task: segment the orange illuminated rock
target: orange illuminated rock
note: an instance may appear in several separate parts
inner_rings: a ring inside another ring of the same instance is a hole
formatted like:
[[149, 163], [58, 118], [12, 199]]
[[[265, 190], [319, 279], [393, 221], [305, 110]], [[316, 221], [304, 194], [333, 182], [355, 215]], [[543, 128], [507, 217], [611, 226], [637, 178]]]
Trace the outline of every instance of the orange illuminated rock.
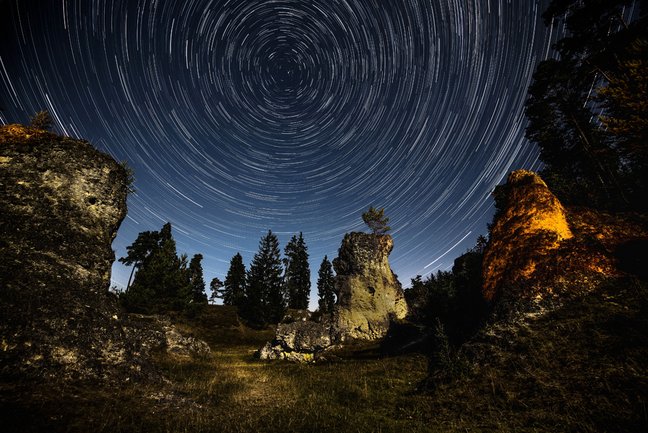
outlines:
[[485, 253], [483, 265], [483, 295], [489, 301], [500, 295], [500, 291], [504, 285], [514, 284], [530, 277], [536, 268], [536, 265], [557, 249], [562, 241], [573, 237], [567, 221], [565, 209], [540, 177], [531, 171], [519, 170], [511, 173], [505, 185], [498, 187], [495, 193], [499, 211], [495, 217], [491, 232], [491, 238]]

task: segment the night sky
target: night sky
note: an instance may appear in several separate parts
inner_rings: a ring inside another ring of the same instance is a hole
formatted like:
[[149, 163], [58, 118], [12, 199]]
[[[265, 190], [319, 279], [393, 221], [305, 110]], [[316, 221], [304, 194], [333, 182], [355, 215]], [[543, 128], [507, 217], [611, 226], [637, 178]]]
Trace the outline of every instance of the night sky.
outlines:
[[[544, 27], [540, 17], [547, 1], [519, 0], [0, 0], [0, 123], [26, 123], [37, 110], [50, 110], [56, 132], [85, 139], [134, 168], [137, 192], [129, 198], [127, 215], [112, 246], [119, 258], [141, 230], [159, 230], [166, 221], [172, 222], [179, 252], [202, 253], [207, 284], [215, 275], [223, 281], [233, 254], [241, 252], [247, 267], [268, 228], [279, 235], [282, 250], [290, 236], [302, 230], [309, 249], [313, 284], [312, 307], [316, 301], [316, 274], [324, 254], [334, 258], [345, 232], [366, 230], [360, 215], [371, 205], [387, 208], [395, 244], [389, 261], [405, 287], [412, 277], [451, 268], [453, 260], [472, 246], [493, 215], [491, 192], [515, 168], [539, 168], [537, 148], [524, 139], [524, 100], [536, 64], [550, 54], [549, 46], [558, 36]], [[130, 269], [114, 265], [113, 285], [124, 286]]]

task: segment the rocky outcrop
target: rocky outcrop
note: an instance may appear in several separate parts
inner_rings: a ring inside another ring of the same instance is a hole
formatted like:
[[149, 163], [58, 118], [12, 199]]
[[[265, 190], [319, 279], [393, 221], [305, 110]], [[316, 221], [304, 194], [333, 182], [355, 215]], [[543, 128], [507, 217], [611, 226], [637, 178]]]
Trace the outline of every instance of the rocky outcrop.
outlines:
[[511, 173], [506, 184], [497, 188], [495, 192], [497, 212], [491, 227], [490, 238], [483, 260], [483, 294], [500, 312], [508, 312], [549, 307], [552, 303], [559, 304], [569, 298], [590, 292], [604, 281], [627, 273], [640, 277], [645, 273], [645, 253], [648, 242], [648, 223], [644, 215], [629, 213], [612, 214], [587, 208], [575, 207], [565, 208], [551, 192], [539, 176], [529, 171], [521, 170]]
[[393, 247], [393, 241], [390, 235], [374, 235], [362, 233], [351, 233], [346, 235], [339, 250], [338, 257], [333, 262], [336, 272], [336, 287], [338, 299], [332, 317], [322, 317], [320, 322], [302, 320], [279, 324], [277, 329], [275, 339], [259, 351], [260, 359], [280, 359], [304, 362], [314, 361], [324, 356], [327, 350], [351, 340], [373, 341], [385, 337], [393, 321], [406, 318], [407, 306], [402, 288], [388, 262], [388, 257]]
[[496, 190], [496, 205], [499, 210], [491, 227], [490, 240], [484, 256], [483, 265], [483, 293], [486, 300], [491, 301], [501, 295], [502, 287], [511, 287], [531, 277], [539, 263], [551, 256], [564, 240], [569, 239], [573, 236], [568, 223], [565, 209], [540, 177], [531, 171], [519, 170], [511, 173], [508, 178], [507, 183]]
[[121, 312], [115, 295], [109, 293], [110, 271], [115, 256], [110, 246], [126, 213], [126, 198], [129, 186], [129, 175], [126, 169], [109, 156], [94, 149], [89, 143], [18, 125], [0, 127], [0, 254], [0, 376], [4, 378], [42, 378], [84, 380], [119, 380], [156, 375], [148, 360], [150, 351], [168, 347], [167, 329], [146, 327], [130, 320]]
[[407, 314], [407, 306], [401, 285], [389, 266], [388, 257], [393, 247], [393, 239], [388, 235], [376, 235], [355, 232], [346, 235], [339, 250], [338, 257], [332, 262], [337, 275], [335, 283], [338, 298], [334, 312], [334, 329], [337, 340], [343, 341], [348, 338], [364, 340], [376, 340], [385, 336], [389, 328], [390, 322], [396, 319], [404, 319]]
[[259, 352], [260, 359], [278, 359], [301, 362], [310, 362], [315, 361], [323, 355], [324, 351], [332, 346], [333, 342], [331, 336], [331, 327], [329, 323], [319, 323], [312, 321], [297, 321], [299, 322], [283, 323], [278, 325], [275, 338], [272, 342], [267, 343]]

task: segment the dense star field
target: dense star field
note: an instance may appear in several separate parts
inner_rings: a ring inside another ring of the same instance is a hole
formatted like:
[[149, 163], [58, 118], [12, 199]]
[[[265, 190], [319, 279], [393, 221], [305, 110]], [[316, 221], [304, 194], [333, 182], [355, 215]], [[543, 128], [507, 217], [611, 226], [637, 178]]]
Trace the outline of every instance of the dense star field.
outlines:
[[[225, 277], [231, 256], [240, 251], [247, 266], [268, 228], [279, 234], [282, 249], [291, 234], [303, 231], [309, 249], [313, 283], [323, 256], [335, 257], [344, 233], [365, 228], [359, 215], [371, 205], [386, 208], [395, 242], [390, 264], [405, 286], [413, 276], [447, 268], [484, 232], [494, 210], [490, 192], [514, 168], [538, 168], [537, 149], [525, 140], [524, 100], [536, 63], [547, 56], [558, 32], [546, 29], [539, 18], [547, 1], [457, 0], [182, 0], [0, 0], [0, 123], [26, 123], [32, 114], [45, 108], [53, 115], [55, 132], [86, 139], [134, 168], [137, 192], [129, 198], [129, 212], [113, 245], [119, 258], [141, 230], [158, 230], [167, 221], [172, 222], [179, 252], [204, 254], [205, 280]], [[130, 270], [115, 264], [112, 283], [124, 287]]]

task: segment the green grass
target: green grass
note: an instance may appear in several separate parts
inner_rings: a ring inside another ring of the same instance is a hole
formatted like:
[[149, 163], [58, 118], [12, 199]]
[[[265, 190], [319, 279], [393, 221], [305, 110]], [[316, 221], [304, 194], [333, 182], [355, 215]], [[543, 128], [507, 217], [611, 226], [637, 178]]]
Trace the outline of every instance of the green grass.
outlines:
[[161, 358], [157, 362], [168, 381], [152, 385], [126, 384], [118, 388], [76, 387], [58, 388], [0, 385], [2, 432], [58, 431], [103, 433], [134, 432], [374, 432], [637, 432], [648, 431], [648, 298], [645, 284], [626, 282], [622, 289], [617, 284], [575, 299], [554, 311], [513, 323], [499, 324], [489, 333], [483, 333], [460, 350], [460, 355], [448, 357], [471, 365], [452, 375], [433, 375], [430, 389], [420, 389], [428, 376], [427, 358], [418, 354], [382, 358], [373, 350], [349, 351], [335, 361], [312, 365], [254, 360], [253, 353], [272, 335], [272, 330], [254, 331], [226, 321], [214, 326], [217, 317], [180, 321], [180, 328], [208, 341], [213, 350], [212, 356], [202, 359]]

